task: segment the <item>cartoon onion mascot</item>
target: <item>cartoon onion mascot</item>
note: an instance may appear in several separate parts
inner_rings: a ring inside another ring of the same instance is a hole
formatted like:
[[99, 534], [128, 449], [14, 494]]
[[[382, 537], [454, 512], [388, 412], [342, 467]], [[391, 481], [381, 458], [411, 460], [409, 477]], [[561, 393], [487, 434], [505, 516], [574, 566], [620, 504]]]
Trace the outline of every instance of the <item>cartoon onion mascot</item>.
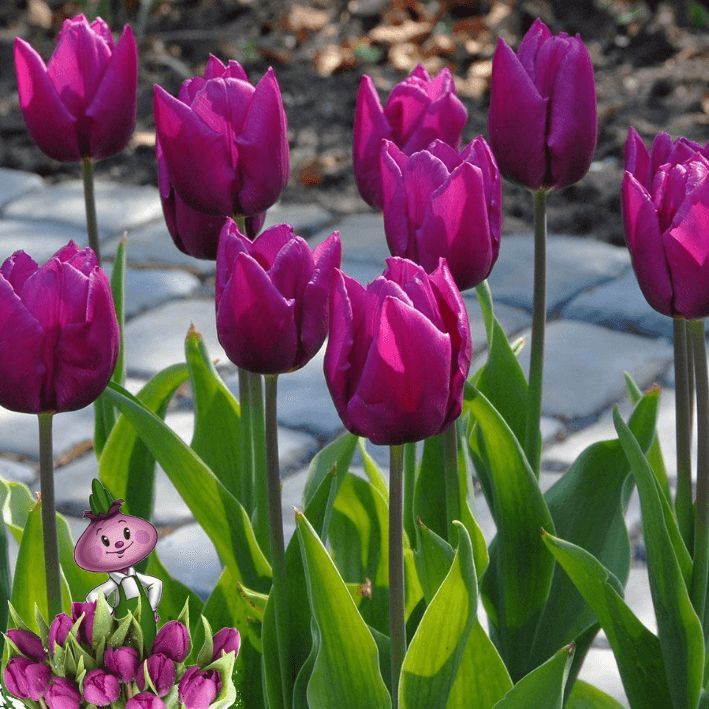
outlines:
[[107, 601], [114, 609], [115, 616], [119, 618], [136, 608], [139, 596], [143, 607], [150, 606], [158, 620], [157, 610], [162, 594], [162, 583], [159, 579], [136, 572], [134, 565], [145, 559], [156, 546], [158, 532], [151, 523], [141, 518], [122, 513], [120, 507], [124, 501], [113, 497], [98, 479], [92, 481], [92, 493], [89, 498], [90, 510], [83, 513], [91, 521], [76, 543], [74, 557], [78, 566], [91, 572], [108, 572], [109, 580], [93, 589], [87, 596], [87, 601], [92, 602], [97, 600], [99, 593], [103, 593]]

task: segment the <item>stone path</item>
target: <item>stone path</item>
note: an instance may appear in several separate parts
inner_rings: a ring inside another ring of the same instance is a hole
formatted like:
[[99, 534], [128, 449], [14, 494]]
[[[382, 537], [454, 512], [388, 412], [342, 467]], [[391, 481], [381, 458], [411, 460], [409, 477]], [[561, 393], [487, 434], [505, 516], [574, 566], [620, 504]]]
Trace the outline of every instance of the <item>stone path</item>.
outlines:
[[[660, 416], [660, 437], [670, 475], [674, 478], [674, 428], [671, 323], [648, 307], [633, 277], [625, 250], [587, 239], [560, 235], [549, 238], [549, 322], [545, 368], [543, 486], [549, 486], [590, 442], [614, 436], [609, 410], [617, 401], [628, 410], [622, 371], [627, 368], [642, 388], [656, 382], [665, 385]], [[106, 183], [97, 185], [98, 215], [107, 267], [124, 230], [128, 231], [126, 358], [129, 388], [136, 392], [149, 377], [167, 365], [182, 361], [184, 336], [191, 323], [201, 332], [228, 385], [236, 391], [236, 374], [217, 342], [212, 302], [214, 263], [185, 257], [173, 245], [164, 226], [156, 189]], [[82, 191], [78, 180], [49, 185], [36, 176], [0, 168], [0, 260], [22, 248], [40, 262], [69, 240], [85, 243]], [[283, 501], [285, 520], [292, 520], [292, 505], [299, 505], [308, 459], [342, 428], [328, 394], [322, 374], [322, 350], [306, 367], [279, 380], [280, 442], [284, 478]], [[219, 575], [219, 558], [162, 471], [158, 471], [156, 522], [162, 527], [158, 549], [164, 565], [203, 596]], [[269, 215], [269, 223], [288, 221], [315, 244], [337, 227], [342, 236], [344, 269], [358, 279], [368, 281], [381, 272], [387, 252], [380, 215], [364, 213], [339, 219], [316, 205], [277, 205]], [[80, 531], [91, 479], [96, 473], [95, 459], [87, 443], [92, 438], [93, 410], [89, 409], [55, 416], [58, 506], [69, 518], [73, 531]], [[530, 327], [532, 240], [524, 236], [503, 237], [500, 258], [490, 279], [497, 313], [507, 333], [527, 337]], [[37, 486], [36, 418], [0, 410], [0, 477]], [[639, 534], [639, 505], [632, 500], [627, 519], [636, 543], [636, 557], [625, 596], [648, 628], [655, 626]], [[581, 675], [624, 702], [622, 686], [605, 637], [600, 635], [587, 659]], [[188, 398], [181, 397], [166, 418], [183, 439], [190, 440], [193, 422]], [[477, 363], [483, 361], [484, 333], [475, 297], [467, 294]], [[476, 502], [479, 521], [488, 539], [494, 535], [495, 526], [481, 496]], [[372, 446], [373, 455], [386, 466], [386, 451]], [[521, 360], [527, 366], [528, 351], [524, 349]]]

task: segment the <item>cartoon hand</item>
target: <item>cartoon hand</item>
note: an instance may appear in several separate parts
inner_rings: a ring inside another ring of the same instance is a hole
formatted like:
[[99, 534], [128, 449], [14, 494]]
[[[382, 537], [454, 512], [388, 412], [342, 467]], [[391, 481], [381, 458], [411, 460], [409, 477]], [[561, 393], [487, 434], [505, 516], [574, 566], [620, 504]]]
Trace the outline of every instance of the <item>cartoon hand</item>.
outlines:
[[154, 618], [156, 623], [158, 623], [160, 619], [159, 615], [156, 610], [154, 613]]

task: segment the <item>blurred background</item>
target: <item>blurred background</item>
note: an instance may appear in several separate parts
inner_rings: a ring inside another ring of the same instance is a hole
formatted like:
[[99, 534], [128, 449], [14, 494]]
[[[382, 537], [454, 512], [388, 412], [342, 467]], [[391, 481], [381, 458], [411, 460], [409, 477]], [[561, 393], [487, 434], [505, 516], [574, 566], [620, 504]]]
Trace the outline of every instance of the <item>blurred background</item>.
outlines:
[[[588, 235], [610, 243], [623, 244], [619, 197], [623, 146], [629, 125], [634, 125], [647, 140], [661, 129], [702, 142], [709, 140], [709, 0], [677, 0], [672, 4], [648, 0], [491, 0], [317, 0], [294, 2], [275, 0], [2, 0], [0, 7], [0, 166], [33, 171], [54, 180], [76, 177], [76, 166], [57, 163], [40, 153], [27, 134], [17, 102], [12, 46], [16, 34], [28, 40], [47, 61], [63, 19], [81, 12], [106, 19], [115, 31], [129, 21], [138, 34], [141, 57], [137, 130], [127, 152], [97, 165], [97, 176], [135, 184], [156, 183], [151, 87], [157, 82], [174, 94], [184, 78], [201, 73], [209, 53], [240, 61], [254, 81], [270, 66], [275, 67], [288, 115], [292, 178], [282, 201], [318, 203], [342, 215], [366, 208], [356, 190], [351, 167], [351, 136], [357, 86], [362, 72], [373, 76], [382, 97], [419, 62], [432, 74], [449, 65], [455, 74], [458, 93], [470, 112], [464, 140], [485, 132], [491, 62], [497, 37], [504, 37], [514, 48], [535, 17], [540, 17], [554, 30], [580, 34], [589, 47], [596, 71], [599, 111], [599, 138], [595, 161], [583, 181], [549, 199], [549, 227], [556, 233]], [[526, 232], [531, 219], [531, 198], [522, 190], [506, 183], [504, 195], [505, 233]]]

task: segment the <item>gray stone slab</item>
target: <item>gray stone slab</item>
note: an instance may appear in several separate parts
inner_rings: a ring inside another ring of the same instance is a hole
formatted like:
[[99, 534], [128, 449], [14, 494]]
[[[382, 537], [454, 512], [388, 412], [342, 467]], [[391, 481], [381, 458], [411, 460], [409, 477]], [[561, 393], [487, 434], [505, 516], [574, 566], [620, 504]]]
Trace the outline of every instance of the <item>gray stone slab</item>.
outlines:
[[71, 240], [75, 241], [80, 246], [87, 246], [86, 230], [67, 224], [52, 222], [44, 222], [31, 219], [24, 220], [16, 219], [0, 219], [0, 243], [2, 243], [2, 260], [18, 250], [24, 250], [40, 265]]
[[191, 588], [204, 599], [210, 594], [218, 579], [221, 572], [222, 566], [216, 551], [210, 539], [197, 523], [184, 526], [159, 540], [157, 546], [157, 551], [161, 561], [171, 575]]
[[[626, 250], [587, 238], [553, 235], [548, 239], [547, 252], [547, 309], [553, 313], [563, 304], [582, 291], [618, 276], [629, 267], [629, 258]], [[530, 309], [532, 305], [533, 263], [534, 250], [532, 237], [526, 236], [508, 236], [502, 238], [499, 258], [489, 278], [490, 285], [496, 301]]]
[[[672, 357], [672, 348], [666, 341], [652, 340], [635, 335], [616, 332], [590, 324], [568, 321], [557, 321], [548, 325], [546, 332], [543, 411], [545, 415], [569, 420], [590, 418], [625, 397], [624, 371], [628, 371], [641, 388], [653, 383], [665, 370]], [[520, 360], [526, 372], [529, 364], [529, 347], [525, 347], [520, 354]]]
[[267, 211], [264, 229], [277, 224], [287, 223], [293, 226], [296, 233], [301, 236], [308, 237], [329, 224], [334, 220], [331, 213], [316, 204], [301, 204], [277, 203]]
[[371, 262], [380, 266], [380, 273], [384, 266], [384, 259], [390, 256], [385, 237], [382, 214], [370, 212], [348, 215], [327, 230], [321, 231], [312, 238], [314, 242], [319, 243], [334, 229], [339, 230], [342, 243], [342, 253], [343, 261]]
[[[112, 236], [157, 218], [162, 214], [158, 190], [151, 186], [138, 186], [107, 182], [97, 181], [95, 187], [99, 230], [103, 237]], [[5, 207], [5, 214], [11, 217], [39, 219], [66, 223], [85, 229], [85, 211], [82, 181], [72, 180], [44, 187], [12, 201]]]
[[216, 331], [214, 304], [213, 300], [199, 299], [191, 299], [167, 303], [135, 317], [125, 327], [125, 347], [127, 370], [132, 375], [140, 374], [150, 376], [169, 365], [184, 361], [184, 341], [191, 323], [202, 334], [211, 358], [218, 358], [222, 364], [228, 363], [228, 358], [219, 344]]
[[28, 192], [42, 188], [44, 185], [42, 178], [35, 174], [23, 171], [4, 168], [0, 168], [0, 207]]
[[615, 658], [611, 650], [593, 647], [589, 650], [579, 674], [581, 679], [597, 687], [617, 700], [624, 706], [628, 705]]
[[23, 483], [28, 485], [36, 479], [37, 475], [37, 470], [32, 466], [14, 460], [6, 459], [0, 459], [0, 479], [6, 481]]
[[282, 503], [282, 510], [285, 541], [287, 545], [295, 530], [296, 526], [295, 521], [294, 508], [303, 509], [303, 492], [307, 478], [308, 471], [307, 467], [283, 479], [281, 495]]
[[653, 633], [657, 633], [657, 626], [653, 604], [649, 584], [647, 568], [644, 566], [632, 566], [630, 571], [624, 594], [626, 602], [641, 622]]
[[[531, 325], [531, 318], [528, 312], [522, 309], [506, 305], [498, 302], [494, 307], [494, 312], [508, 338], [518, 333]], [[469, 291], [464, 297], [469, 319], [474, 353], [479, 353], [487, 348], [487, 340], [484, 322], [478, 301], [473, 291]]]

